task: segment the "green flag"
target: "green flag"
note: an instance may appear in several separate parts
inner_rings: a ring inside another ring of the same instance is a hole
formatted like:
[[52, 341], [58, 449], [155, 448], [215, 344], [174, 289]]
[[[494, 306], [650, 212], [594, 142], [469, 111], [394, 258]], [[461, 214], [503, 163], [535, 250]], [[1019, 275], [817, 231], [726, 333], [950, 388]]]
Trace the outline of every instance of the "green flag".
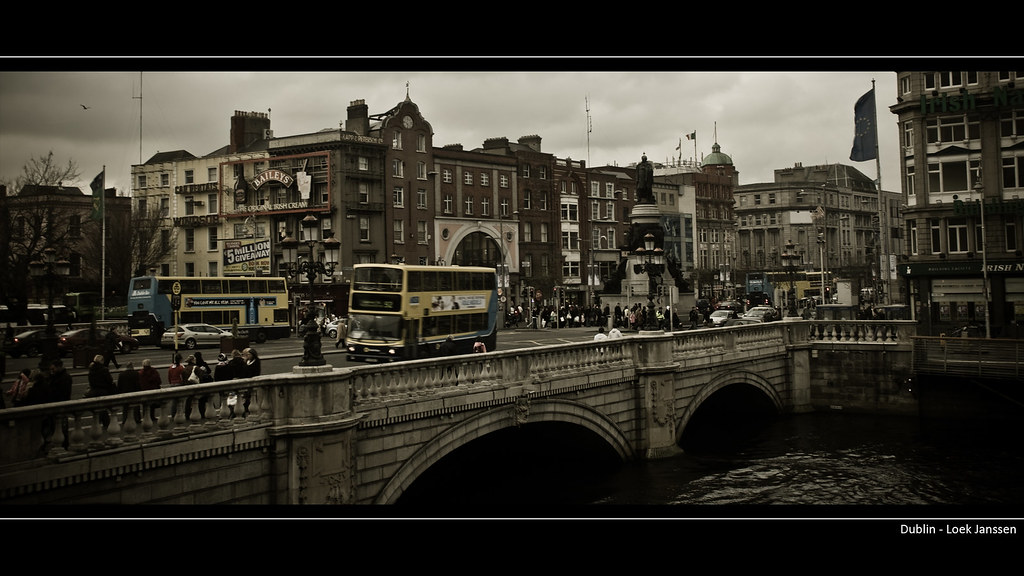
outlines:
[[93, 196], [93, 209], [91, 217], [95, 220], [102, 220], [104, 216], [104, 209], [105, 199], [104, 187], [105, 167], [93, 180], [90, 185]]

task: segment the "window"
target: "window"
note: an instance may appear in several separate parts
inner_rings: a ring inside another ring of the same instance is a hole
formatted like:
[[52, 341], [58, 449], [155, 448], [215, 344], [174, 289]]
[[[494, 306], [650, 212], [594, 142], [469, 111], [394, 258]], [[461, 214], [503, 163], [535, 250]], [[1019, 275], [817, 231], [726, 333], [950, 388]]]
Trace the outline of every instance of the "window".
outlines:
[[578, 206], [573, 203], [563, 203], [561, 206], [561, 219], [564, 221], [576, 222], [579, 220], [578, 215]]
[[146, 186], [146, 175], [139, 175], [137, 178], [137, 187], [140, 188], [145, 188]]
[[541, 243], [549, 243], [549, 236], [548, 223], [541, 223]]
[[776, 195], [773, 193], [769, 193], [768, 198], [768, 205], [772, 205], [776, 203]]
[[614, 199], [614, 182], [606, 183], [605, 198]]
[[420, 133], [417, 137], [417, 143], [416, 152], [426, 152], [426, 136]]
[[474, 202], [472, 196], [466, 196], [464, 199], [464, 215], [473, 215], [473, 204]]
[[186, 169], [184, 173], [185, 184], [190, 184], [194, 183], [194, 170], [190, 169]]
[[218, 204], [217, 206], [218, 198], [218, 194], [212, 193], [208, 194], [207, 205], [207, 214], [214, 214], [218, 212]]
[[472, 185], [473, 183], [473, 176], [471, 172], [467, 171], [465, 172], [464, 173], [464, 184], [467, 185]]
[[[590, 181], [590, 188], [589, 195], [592, 197], [599, 197], [600, 193], [600, 183], [596, 181]], [[564, 193], [564, 187], [563, 188]]]
[[600, 219], [600, 211], [599, 204], [596, 200], [591, 203], [591, 220]]
[[606, 246], [608, 248], [612, 248], [616, 246], [616, 232], [615, 228], [608, 228], [606, 232], [606, 239], [607, 237]]
[[1007, 156], [1002, 159], [1002, 166], [1003, 188], [1019, 188], [1024, 187], [1024, 155], [1018, 152], [1016, 156]]
[[529, 178], [530, 176], [530, 165], [525, 163], [522, 167], [522, 174], [523, 178]]
[[363, 171], [369, 171], [369, 158], [361, 156], [358, 159], [358, 170]]
[[417, 242], [421, 244], [426, 244], [428, 241], [428, 225], [427, 221], [421, 220], [417, 222]]
[[480, 185], [483, 186], [489, 186], [489, 176], [486, 172], [481, 172], [479, 175]]
[[417, 179], [425, 180], [427, 177], [426, 163], [421, 161], [417, 163]]
[[523, 238], [523, 242], [532, 242], [532, 222], [523, 222], [522, 226]]
[[443, 201], [443, 212], [446, 214], [453, 214], [453, 198], [451, 194], [445, 194]]
[[526, 190], [523, 194], [523, 210], [529, 210], [531, 206], [531, 198], [530, 191]]
[[761, 205], [761, 195], [759, 194], [755, 194], [754, 196], [753, 194], [754, 201], [754, 205]]
[[212, 167], [208, 169], [208, 173], [207, 182], [217, 182], [217, 167]]
[[610, 220], [614, 220], [614, 202], [609, 200], [606, 204], [605, 219]]
[[500, 201], [500, 214], [503, 218], [509, 216], [509, 200], [506, 198], [502, 198]]
[[185, 275], [189, 277], [195, 277], [195, 266], [193, 262], [185, 262]]
[[369, 203], [369, 188], [368, 184], [364, 182], [359, 182], [359, 201], [361, 204], [365, 204]]
[[599, 250], [602, 248], [601, 243], [601, 230], [597, 228], [592, 228], [592, 241], [591, 248], [595, 250]]
[[909, 247], [910, 252], [913, 256], [918, 254], [917, 221], [910, 221], [908, 224], [909, 233], [908, 231]]
[[400, 219], [394, 219], [393, 225], [394, 243], [399, 244], [404, 244], [404, 221]]
[[81, 235], [81, 216], [77, 214], [73, 214], [69, 216], [69, 230], [68, 235], [72, 238], [79, 238]]
[[578, 261], [563, 261], [562, 270], [562, 274], [564, 278], [576, 277], [580, 277], [580, 266]]
[[508, 188], [509, 186], [509, 179], [507, 175], [503, 174], [499, 176], [499, 187], [502, 188]]
[[161, 186], [165, 186], [163, 187], [169, 186], [169, 174], [164, 173], [160, 175], [161, 179]]
[[482, 197], [481, 204], [481, 215], [486, 216], [490, 214], [489, 209], [489, 197], [485, 195]]
[[442, 181], [445, 183], [453, 183], [453, 178], [451, 170], [445, 168], [442, 172]]
[[941, 253], [941, 228], [939, 219], [930, 219], [931, 239], [931, 250], [933, 254]]
[[909, 94], [911, 90], [910, 75], [904, 76], [899, 79], [900, 89], [900, 93], [904, 95]]
[[417, 191], [417, 208], [424, 209], [427, 207], [427, 191], [423, 188], [419, 188]]
[[137, 207], [138, 217], [144, 218], [148, 217], [148, 211], [147, 198], [143, 197], [138, 199]]
[[965, 253], [969, 251], [968, 242], [968, 229], [966, 219], [960, 218], [950, 219], [947, 225], [947, 241], [950, 254], [961, 253]]
[[194, 229], [184, 229], [185, 237], [185, 252], [195, 252], [195, 233]]
[[404, 207], [404, 189], [400, 186], [396, 186], [393, 190], [393, 207]]
[[208, 264], [208, 276], [218, 276], [218, 265], [217, 261], [209, 261]]
[[218, 248], [218, 227], [214, 226], [208, 228], [208, 250], [212, 251], [216, 251]]
[[160, 243], [161, 249], [165, 251], [170, 248], [170, 229], [160, 229]]
[[402, 136], [401, 132], [396, 130], [393, 135], [392, 146], [393, 150], [402, 150]]
[[1006, 216], [1004, 222], [1006, 252], [1015, 252], [1018, 248], [1018, 241], [1016, 231], [1017, 226], [1013, 216]]
[[164, 197], [160, 199], [160, 216], [163, 218], [167, 218], [169, 215], [169, 198]]
[[1000, 115], [1000, 136], [1006, 138], [1016, 136], [1024, 136], [1024, 112], [1017, 110], [1006, 112]]
[[404, 177], [404, 162], [399, 159], [392, 159], [392, 176], [397, 177]]
[[547, 173], [546, 166], [542, 165], [543, 166], [539, 166], [538, 172], [539, 174], [539, 178], [543, 180], [547, 179]]
[[547, 203], [548, 205], [547, 198], [547, 193], [542, 191], [539, 195], [539, 205], [540, 203], [539, 210], [548, 210]]
[[369, 217], [361, 216], [359, 219], [359, 238], [361, 242], [370, 242], [370, 226]]

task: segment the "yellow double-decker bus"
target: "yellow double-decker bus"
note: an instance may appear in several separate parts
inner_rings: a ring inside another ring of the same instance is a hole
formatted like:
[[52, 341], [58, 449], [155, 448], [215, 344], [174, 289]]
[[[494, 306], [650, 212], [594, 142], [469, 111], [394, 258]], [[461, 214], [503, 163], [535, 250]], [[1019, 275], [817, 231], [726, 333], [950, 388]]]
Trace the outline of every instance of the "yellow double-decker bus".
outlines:
[[[358, 264], [354, 266], [348, 313], [348, 330], [345, 342], [348, 361], [385, 362], [435, 356], [445, 353], [462, 354], [471, 352], [479, 341], [490, 351], [496, 348], [498, 313], [497, 275], [494, 268], [483, 267], [374, 264]], [[452, 342], [444, 344], [449, 335]]]

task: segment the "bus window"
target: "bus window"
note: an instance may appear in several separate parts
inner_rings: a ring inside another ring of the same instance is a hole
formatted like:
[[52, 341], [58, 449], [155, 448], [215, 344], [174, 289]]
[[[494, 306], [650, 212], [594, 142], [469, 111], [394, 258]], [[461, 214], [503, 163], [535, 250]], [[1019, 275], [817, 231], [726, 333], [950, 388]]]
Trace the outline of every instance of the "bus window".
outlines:
[[267, 281], [267, 286], [270, 292], [281, 293], [285, 292], [287, 287], [284, 279], [272, 279]]
[[409, 271], [407, 275], [408, 290], [412, 292], [418, 292], [423, 290], [422, 285], [422, 276], [423, 272], [417, 271]]
[[221, 280], [201, 280], [201, 294], [223, 294], [223, 289]]
[[151, 289], [153, 280], [152, 278], [147, 277], [145, 278], [136, 278], [132, 283], [132, 290], [145, 290], [147, 291]]
[[[264, 293], [268, 292], [267, 280], [261, 279], [250, 279], [247, 283], [249, 288], [249, 292], [254, 294], [259, 293]], [[284, 288], [283, 282], [279, 289], [283, 292]]]
[[438, 277], [438, 290], [445, 291], [452, 291], [454, 287], [453, 285], [452, 276], [451, 272], [444, 271], [437, 273]]
[[232, 279], [227, 281], [228, 289], [228, 293], [233, 294], [250, 294], [249, 282], [245, 279], [237, 280]]
[[[200, 284], [198, 279], [182, 279], [178, 281], [181, 286], [182, 294], [195, 294], [202, 293], [200, 289]], [[160, 289], [160, 293], [170, 294], [173, 283], [173, 281], [161, 282]]]
[[438, 280], [438, 273], [434, 271], [426, 271], [422, 273], [422, 290], [428, 292], [437, 290]]

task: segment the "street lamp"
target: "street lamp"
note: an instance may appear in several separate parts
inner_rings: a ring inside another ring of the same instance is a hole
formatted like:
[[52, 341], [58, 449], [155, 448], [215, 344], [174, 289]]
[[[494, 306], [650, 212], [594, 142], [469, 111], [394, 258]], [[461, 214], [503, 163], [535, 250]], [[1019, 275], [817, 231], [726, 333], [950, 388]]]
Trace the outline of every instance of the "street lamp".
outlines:
[[991, 338], [990, 319], [989, 284], [987, 269], [987, 260], [986, 237], [984, 202], [984, 189], [982, 183], [982, 178], [980, 168], [977, 173], [977, 179], [972, 189], [978, 193], [979, 198], [981, 225], [981, 243], [982, 263], [983, 285], [983, 295], [985, 302], [985, 338]]
[[[282, 256], [286, 267], [285, 274], [290, 278], [305, 276], [309, 284], [311, 321], [315, 322], [316, 315], [313, 300], [314, 285], [318, 275], [332, 276], [340, 254], [340, 241], [332, 236], [323, 240], [319, 239], [320, 233], [319, 220], [310, 213], [301, 221], [305, 234], [305, 243], [309, 248], [310, 254], [308, 259], [300, 261], [298, 255], [298, 246], [300, 242], [289, 236], [282, 240]], [[327, 364], [321, 353], [319, 330], [307, 329], [305, 334], [304, 353], [300, 366], [317, 366]], [[324, 258], [316, 259], [316, 244], [322, 244], [324, 251]]]
[[783, 262], [786, 270], [789, 281], [790, 289], [787, 295], [787, 316], [796, 316], [795, 274], [797, 263], [797, 259], [801, 258], [795, 251], [795, 245], [791, 240], [785, 245], [786, 250], [781, 256]]
[[30, 276], [43, 283], [46, 289], [48, 310], [46, 331], [40, 358], [39, 367], [44, 370], [58, 357], [57, 338], [54, 321], [54, 293], [56, 288], [62, 280], [70, 274], [70, 263], [66, 259], [56, 260], [56, 249], [49, 247], [43, 251], [43, 261], [32, 261], [29, 266]]
[[636, 252], [642, 259], [641, 263], [634, 265], [634, 274], [648, 274], [648, 303], [644, 330], [658, 330], [659, 328], [654, 308], [654, 298], [663, 269], [663, 248], [654, 248], [655, 236], [651, 233], [647, 233], [644, 237], [644, 247], [637, 248]]

